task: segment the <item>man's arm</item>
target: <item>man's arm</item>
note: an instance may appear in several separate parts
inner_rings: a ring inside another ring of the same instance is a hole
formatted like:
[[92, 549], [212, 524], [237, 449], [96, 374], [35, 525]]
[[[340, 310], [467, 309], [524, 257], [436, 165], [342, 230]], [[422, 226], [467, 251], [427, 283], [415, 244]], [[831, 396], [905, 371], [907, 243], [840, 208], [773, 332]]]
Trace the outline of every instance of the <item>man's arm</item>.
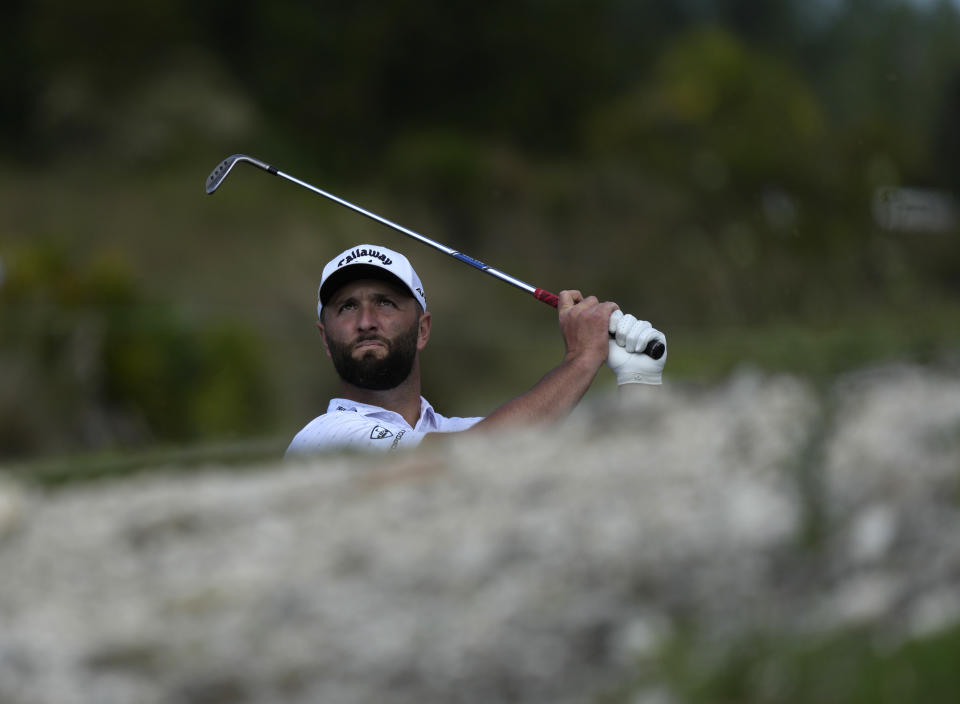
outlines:
[[578, 290], [560, 292], [558, 306], [559, 322], [566, 348], [562, 362], [548, 373], [531, 389], [501, 406], [466, 432], [482, 431], [505, 427], [512, 427], [552, 421], [566, 416], [586, 393], [600, 368], [607, 359], [609, 334], [608, 330], [611, 314], [619, 307], [613, 302], [599, 302], [594, 296], [584, 298]]

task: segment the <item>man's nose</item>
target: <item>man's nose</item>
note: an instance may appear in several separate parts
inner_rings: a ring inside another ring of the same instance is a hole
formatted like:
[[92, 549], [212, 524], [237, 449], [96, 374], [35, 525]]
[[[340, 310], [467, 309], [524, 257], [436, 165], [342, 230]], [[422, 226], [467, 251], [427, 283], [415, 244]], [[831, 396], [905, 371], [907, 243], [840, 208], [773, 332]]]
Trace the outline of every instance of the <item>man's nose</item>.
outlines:
[[358, 329], [365, 330], [375, 329], [377, 325], [374, 309], [368, 305], [361, 305], [357, 322]]

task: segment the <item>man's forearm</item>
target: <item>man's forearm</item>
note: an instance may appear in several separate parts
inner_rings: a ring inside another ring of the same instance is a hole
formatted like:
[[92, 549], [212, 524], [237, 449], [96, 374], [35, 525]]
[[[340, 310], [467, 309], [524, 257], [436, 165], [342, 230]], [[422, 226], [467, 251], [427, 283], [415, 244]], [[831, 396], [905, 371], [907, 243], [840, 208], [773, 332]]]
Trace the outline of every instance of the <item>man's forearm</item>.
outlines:
[[568, 358], [544, 376], [535, 386], [525, 393], [502, 405], [482, 421], [473, 426], [470, 430], [482, 431], [505, 427], [515, 427], [553, 421], [566, 416], [582, 398], [592, 383], [602, 363], [581, 356]]
[[600, 303], [593, 295], [585, 298], [577, 290], [563, 290], [558, 297], [558, 320], [566, 350], [563, 361], [543, 377], [532, 389], [504, 404], [466, 432], [515, 427], [554, 421], [567, 415], [585, 394], [608, 355], [609, 322], [612, 311], [618, 307], [612, 302]]

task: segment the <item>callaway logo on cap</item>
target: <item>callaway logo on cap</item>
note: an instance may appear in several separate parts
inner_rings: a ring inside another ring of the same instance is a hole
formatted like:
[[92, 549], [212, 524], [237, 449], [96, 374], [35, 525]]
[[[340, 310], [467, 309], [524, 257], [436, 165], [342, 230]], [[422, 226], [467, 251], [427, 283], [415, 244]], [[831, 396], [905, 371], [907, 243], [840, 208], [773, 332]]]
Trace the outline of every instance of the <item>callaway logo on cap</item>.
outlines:
[[407, 289], [425, 311], [426, 302], [421, 281], [407, 258], [402, 254], [384, 247], [364, 244], [347, 249], [329, 261], [324, 268], [318, 290], [318, 298], [317, 311], [319, 316], [323, 306], [339, 288], [350, 281], [363, 278], [383, 279], [397, 281]]

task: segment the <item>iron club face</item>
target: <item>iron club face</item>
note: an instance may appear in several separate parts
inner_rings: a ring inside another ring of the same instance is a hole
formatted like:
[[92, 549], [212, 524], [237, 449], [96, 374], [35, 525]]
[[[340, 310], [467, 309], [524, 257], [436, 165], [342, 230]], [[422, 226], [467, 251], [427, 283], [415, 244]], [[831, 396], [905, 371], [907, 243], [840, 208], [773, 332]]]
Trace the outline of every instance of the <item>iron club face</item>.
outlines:
[[264, 162], [243, 154], [235, 154], [228, 157], [218, 164], [207, 178], [205, 186], [206, 194], [211, 195], [216, 191], [236, 164], [242, 162], [248, 163], [266, 171], [276, 174], [277, 170]]

